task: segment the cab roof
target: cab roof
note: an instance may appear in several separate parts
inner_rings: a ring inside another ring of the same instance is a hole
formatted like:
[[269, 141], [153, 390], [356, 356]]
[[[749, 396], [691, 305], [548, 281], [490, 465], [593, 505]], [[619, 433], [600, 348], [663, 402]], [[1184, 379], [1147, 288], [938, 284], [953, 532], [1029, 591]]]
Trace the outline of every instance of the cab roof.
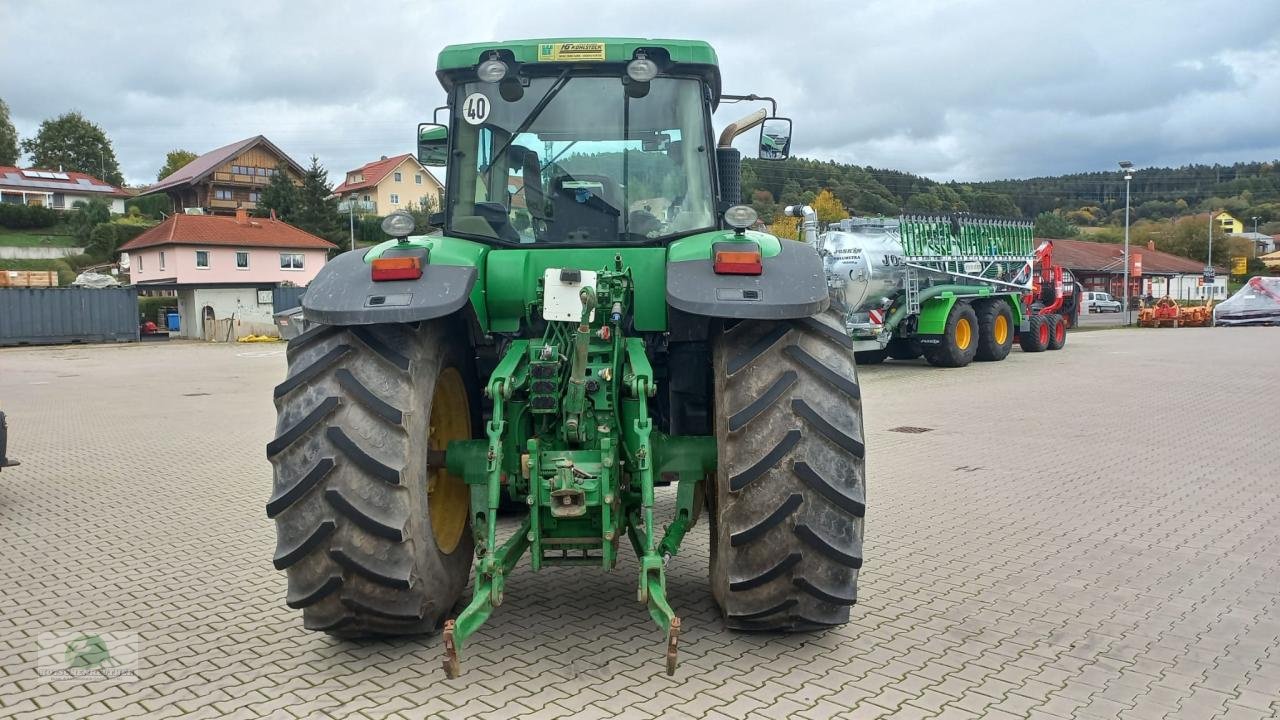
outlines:
[[670, 39], [562, 37], [530, 39], [451, 45], [442, 49], [438, 56], [437, 75], [445, 89], [449, 90], [462, 73], [472, 70], [492, 53], [518, 64], [562, 65], [569, 62], [576, 65], [623, 64], [633, 59], [638, 49], [667, 55], [673, 68], [684, 66], [687, 70], [705, 75], [712, 86], [718, 101], [720, 85], [717, 55], [706, 41]]

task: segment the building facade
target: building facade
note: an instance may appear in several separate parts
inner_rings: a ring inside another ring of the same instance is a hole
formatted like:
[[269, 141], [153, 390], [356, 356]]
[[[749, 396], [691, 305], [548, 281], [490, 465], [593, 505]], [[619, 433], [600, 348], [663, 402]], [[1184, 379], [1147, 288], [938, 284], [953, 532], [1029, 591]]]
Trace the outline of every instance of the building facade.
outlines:
[[99, 199], [107, 204], [111, 212], [122, 215], [125, 211], [125, 200], [131, 196], [128, 192], [85, 173], [5, 166], [0, 166], [0, 202], [42, 206], [58, 210], [73, 209], [78, 202], [87, 204], [90, 200]]
[[176, 294], [179, 316], [177, 336], [229, 342], [252, 334], [276, 334], [272, 313], [272, 289], [285, 284], [305, 287], [317, 274], [336, 245], [275, 219], [250, 218], [243, 208], [233, 217], [177, 214], [120, 247], [126, 253], [131, 282], [141, 291], [171, 290]]
[[437, 211], [442, 208], [443, 186], [413, 155], [405, 154], [393, 157], [384, 156], [380, 159], [348, 172], [340, 185], [334, 188], [333, 194], [344, 203], [355, 202], [355, 212], [385, 216], [397, 210], [428, 205]]
[[142, 195], [165, 194], [171, 199], [174, 215], [196, 207], [209, 214], [234, 215], [237, 209], [251, 210], [256, 208], [263, 190], [277, 172], [284, 171], [294, 183], [300, 185], [305, 171], [302, 167], [265, 137], [258, 135], [205, 153], [145, 190]]
[[[1222, 268], [1216, 269], [1214, 281], [1204, 282], [1204, 264], [1196, 261], [1156, 250], [1153, 245], [1130, 247], [1130, 270], [1129, 297], [1134, 300], [1150, 295], [1158, 299], [1166, 294], [1176, 299], [1187, 300], [1225, 299], [1228, 295], [1227, 270]], [[1071, 271], [1084, 290], [1108, 292], [1117, 299], [1124, 298], [1124, 265], [1123, 246], [1109, 243], [1100, 243], [1071, 239], [1054, 239], [1054, 261]]]

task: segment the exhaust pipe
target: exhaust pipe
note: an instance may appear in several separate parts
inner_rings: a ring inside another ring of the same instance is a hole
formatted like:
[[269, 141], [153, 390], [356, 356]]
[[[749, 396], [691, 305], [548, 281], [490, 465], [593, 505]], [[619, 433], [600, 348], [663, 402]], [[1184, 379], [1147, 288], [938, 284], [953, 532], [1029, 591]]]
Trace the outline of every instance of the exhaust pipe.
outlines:
[[801, 218], [800, 229], [803, 241], [817, 249], [819, 245], [818, 238], [816, 212], [811, 206], [803, 205], [799, 206], [785, 206], [784, 215]]

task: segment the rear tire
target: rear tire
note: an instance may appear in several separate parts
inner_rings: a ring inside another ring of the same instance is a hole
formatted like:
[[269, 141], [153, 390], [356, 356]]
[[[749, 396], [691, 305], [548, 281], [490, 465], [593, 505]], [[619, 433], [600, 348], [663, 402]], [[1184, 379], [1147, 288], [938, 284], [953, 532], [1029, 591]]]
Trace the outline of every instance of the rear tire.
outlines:
[[1028, 318], [1029, 328], [1026, 332], [1020, 332], [1018, 338], [1019, 344], [1022, 350], [1029, 353], [1042, 352], [1047, 348], [1050, 337], [1049, 327], [1046, 320], [1047, 316], [1033, 315]]
[[[446, 322], [436, 321], [418, 325], [318, 326], [289, 341], [289, 377], [275, 389], [277, 436], [266, 448], [274, 470], [274, 491], [266, 510], [277, 526], [276, 568], [288, 572], [287, 605], [303, 611], [304, 627], [344, 637], [425, 633], [437, 629], [466, 586], [473, 553], [466, 488], [460, 479], [427, 468], [428, 445], [442, 445], [443, 433], [454, 439], [473, 437], [476, 424], [474, 382], [463, 352]], [[451, 413], [432, 419], [432, 404]], [[462, 490], [461, 517], [456, 514], [459, 484]]]
[[858, 571], [861, 566], [865, 499], [864, 452], [860, 391], [850, 342], [838, 313], [829, 312], [810, 318], [774, 322], [742, 321], [715, 340], [715, 422], [719, 462], [710, 498], [711, 538], [710, 588], [729, 628], [755, 630], [803, 630], [844, 624], [855, 601]]
[[925, 351], [925, 358], [932, 365], [940, 367], [962, 367], [968, 365], [974, 358], [977, 350], [979, 333], [976, 314], [972, 306], [967, 302], [957, 301], [953, 306], [948, 316], [944, 332], [940, 344], [928, 347]]
[[1012, 349], [1014, 336], [1012, 314], [1009, 304], [998, 299], [975, 304], [978, 333], [978, 343], [974, 358], [979, 361], [999, 361], [1005, 359]]
[[1066, 342], [1067, 328], [1068, 323], [1065, 318], [1055, 315], [1048, 316], [1050, 323], [1050, 338], [1047, 347], [1048, 350], [1054, 351], [1062, 349]]

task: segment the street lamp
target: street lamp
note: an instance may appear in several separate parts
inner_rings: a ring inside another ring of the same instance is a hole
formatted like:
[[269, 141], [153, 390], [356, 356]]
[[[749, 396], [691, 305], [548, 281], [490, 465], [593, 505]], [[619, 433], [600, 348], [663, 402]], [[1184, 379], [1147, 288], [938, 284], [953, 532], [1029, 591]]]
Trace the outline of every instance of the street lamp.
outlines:
[[1254, 224], [1254, 232], [1255, 236], [1258, 232], [1258, 220], [1261, 218], [1258, 216], [1252, 216], [1251, 218]]
[[1132, 178], [1131, 170], [1133, 166], [1132, 162], [1126, 160], [1118, 163], [1124, 174], [1125, 185], [1126, 191], [1125, 212], [1124, 247], [1124, 280], [1122, 305], [1125, 316], [1126, 327], [1131, 324], [1129, 304], [1130, 288], [1130, 257], [1129, 253], [1130, 209], [1130, 182]]

